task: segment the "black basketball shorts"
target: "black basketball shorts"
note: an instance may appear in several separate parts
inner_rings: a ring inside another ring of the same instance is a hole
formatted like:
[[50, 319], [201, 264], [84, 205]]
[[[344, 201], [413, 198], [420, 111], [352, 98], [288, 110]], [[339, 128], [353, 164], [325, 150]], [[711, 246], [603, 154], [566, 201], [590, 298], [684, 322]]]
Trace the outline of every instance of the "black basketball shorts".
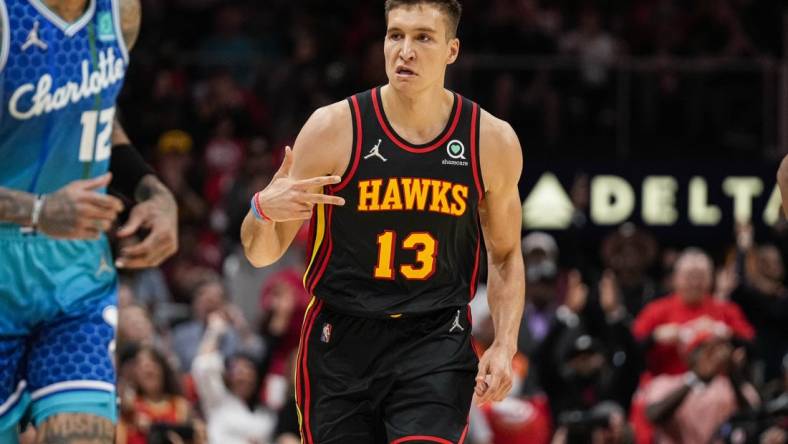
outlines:
[[296, 373], [296, 393], [302, 437], [305, 444], [410, 444], [423, 443], [462, 444], [466, 439], [469, 413], [478, 361], [471, 342], [471, 325], [468, 307], [446, 309], [424, 315], [382, 319], [351, 316], [332, 309], [319, 299], [313, 299], [307, 312], [302, 330]]

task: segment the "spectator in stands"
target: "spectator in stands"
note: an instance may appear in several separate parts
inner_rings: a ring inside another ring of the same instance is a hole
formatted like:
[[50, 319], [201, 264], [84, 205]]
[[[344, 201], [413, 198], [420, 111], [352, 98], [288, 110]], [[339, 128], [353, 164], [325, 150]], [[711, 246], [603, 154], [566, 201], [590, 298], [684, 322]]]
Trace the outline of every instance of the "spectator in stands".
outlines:
[[288, 361], [299, 345], [301, 326], [309, 300], [309, 296], [305, 290], [302, 281], [302, 275], [294, 269], [287, 269], [274, 273], [266, 282], [261, 293], [260, 304], [260, 311], [262, 315], [260, 322], [260, 332], [266, 345], [267, 353], [263, 370], [266, 374], [265, 379], [265, 399], [268, 406], [274, 408], [280, 408], [289, 396], [286, 390], [289, 377], [288, 370]]
[[[260, 137], [255, 137], [250, 142], [238, 176], [227, 194], [224, 204], [228, 219], [228, 223], [224, 238], [236, 245], [240, 244], [240, 229], [243, 219], [248, 211], [250, 196], [267, 184], [273, 174], [273, 156], [267, 139]], [[232, 247], [226, 250], [231, 251]]]
[[249, 328], [243, 316], [231, 305], [227, 301], [224, 287], [221, 281], [212, 278], [200, 282], [195, 289], [192, 303], [193, 315], [192, 319], [175, 327], [173, 331], [172, 340], [173, 349], [179, 360], [181, 370], [188, 372], [192, 362], [197, 353], [200, 342], [205, 332], [208, 315], [214, 312], [223, 312], [232, 323], [226, 334], [222, 335], [219, 347], [224, 356], [229, 356], [242, 349], [255, 353], [259, 353], [260, 345]]
[[[301, 444], [300, 433], [300, 423], [295, 396], [288, 396], [286, 403], [277, 411], [276, 425], [276, 429], [274, 433], [274, 444]], [[297, 360], [298, 351], [296, 350], [289, 356], [287, 373], [288, 377], [288, 393], [295, 393], [296, 389], [295, 374], [295, 367]]]
[[730, 295], [732, 301], [739, 305], [756, 330], [756, 354], [764, 363], [763, 381], [769, 381], [781, 375], [781, 359], [788, 351], [788, 292], [782, 283], [785, 277], [783, 260], [779, 249], [773, 245], [753, 246], [752, 225], [739, 227], [737, 238], [737, 246], [738, 250], [736, 272], [739, 284]]
[[608, 80], [608, 70], [613, 61], [617, 51], [617, 43], [614, 37], [604, 29], [602, 16], [599, 11], [589, 5], [580, 15], [578, 28], [567, 33], [560, 43], [561, 49], [565, 52], [578, 55], [583, 63], [583, 81], [590, 87], [595, 88], [602, 87]]
[[194, 439], [195, 433], [199, 433], [199, 423], [195, 427], [196, 419], [188, 400], [182, 396], [176, 373], [163, 354], [151, 345], [140, 345], [127, 349], [124, 357], [119, 365], [127, 370], [119, 380], [118, 386], [121, 403], [121, 415], [117, 430], [117, 444], [142, 444], [163, 442], [165, 436], [175, 434], [190, 441]]
[[192, 368], [192, 374], [206, 421], [209, 444], [269, 444], [275, 425], [275, 415], [260, 406], [259, 397], [261, 378], [256, 360], [249, 355], [235, 354], [225, 360], [219, 350], [219, 344], [222, 337], [230, 332], [230, 325], [224, 314], [216, 311], [209, 315], [207, 327], [199, 347], [199, 353], [195, 359]]
[[130, 305], [120, 309], [118, 318], [117, 337], [117, 341], [122, 344], [129, 343], [153, 345], [159, 342], [156, 336], [155, 330], [148, 313], [144, 308], [138, 305]]
[[655, 280], [647, 273], [657, 257], [658, 246], [653, 236], [645, 230], [638, 228], [633, 224], [627, 223], [606, 237], [603, 242], [601, 254], [604, 265], [613, 273], [613, 281], [617, 295], [626, 311], [633, 316], [637, 316], [644, 306], [652, 300], [656, 298], [659, 293], [659, 287]]
[[763, 400], [759, 408], [739, 412], [731, 417], [726, 423], [721, 426], [718, 434], [724, 442], [757, 442], [761, 444], [786, 444], [788, 440], [788, 354], [783, 357], [782, 374], [779, 378], [766, 385], [761, 391]]
[[654, 376], [664, 373], [675, 375], [687, 371], [686, 363], [680, 356], [678, 345], [683, 337], [705, 331], [724, 338], [730, 338], [736, 341], [752, 341], [754, 337], [754, 330], [737, 306], [732, 303], [713, 299], [710, 293], [712, 284], [713, 268], [711, 260], [703, 251], [689, 247], [676, 261], [674, 273], [675, 292], [648, 304], [634, 321], [633, 332], [635, 337], [646, 351], [646, 361], [647, 371]]
[[697, 331], [683, 343], [683, 350], [689, 371], [683, 374], [664, 374], [653, 379], [645, 389], [646, 414], [651, 422], [656, 425], [655, 442], [659, 444], [678, 443], [706, 443], [711, 441], [720, 426], [732, 415], [738, 411], [751, 409], [759, 404], [759, 397], [753, 386], [744, 380], [743, 373], [745, 362], [745, 354], [743, 349], [734, 350], [731, 342], [708, 331]]
[[527, 269], [528, 295], [522, 321], [520, 325], [520, 332], [518, 340], [518, 350], [528, 356], [533, 353], [548, 333], [560, 301], [558, 295], [559, 290], [558, 247], [553, 237], [543, 232], [533, 232], [524, 237], [522, 241], [522, 248]]
[[[605, 425], [594, 423], [604, 430], [624, 439], [623, 430], [619, 428], [617, 411], [622, 417], [637, 381], [637, 350], [625, 317], [609, 316], [604, 326], [598, 326], [596, 331], [591, 329], [583, 313], [588, 297], [588, 288], [581, 282], [579, 272], [570, 273], [566, 303], [558, 309], [556, 319], [548, 335], [533, 358], [533, 363], [539, 374], [539, 380], [549, 399], [555, 426], [565, 425], [568, 429], [563, 432], [572, 443], [577, 433], [589, 435], [595, 427], [582, 428], [590, 424], [585, 420], [601, 412], [607, 412]], [[623, 311], [611, 301], [611, 314]]]
[[202, 222], [206, 216], [208, 208], [204, 200], [195, 189], [190, 180], [196, 157], [193, 152], [194, 142], [192, 135], [182, 130], [175, 129], [166, 131], [161, 134], [157, 143], [157, 169], [160, 173], [163, 181], [172, 191], [177, 200], [179, 211], [179, 222], [190, 224]]

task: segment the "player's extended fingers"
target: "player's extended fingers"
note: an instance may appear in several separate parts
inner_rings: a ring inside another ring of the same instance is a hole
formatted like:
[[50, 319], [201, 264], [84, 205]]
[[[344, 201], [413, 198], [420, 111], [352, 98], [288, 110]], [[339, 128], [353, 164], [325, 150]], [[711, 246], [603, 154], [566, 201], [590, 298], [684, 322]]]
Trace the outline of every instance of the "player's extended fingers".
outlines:
[[83, 193], [80, 200], [82, 200], [95, 206], [119, 213], [125, 208], [122, 201], [116, 197], [108, 195], [92, 192]]
[[299, 189], [304, 190], [316, 188], [340, 183], [342, 178], [339, 176], [322, 176], [312, 178], [299, 180], [294, 183], [294, 186]]
[[338, 196], [333, 196], [321, 194], [313, 193], [305, 193], [300, 196], [301, 201], [305, 203], [314, 204], [325, 204], [342, 206], [345, 204], [345, 200]]
[[78, 180], [71, 183], [74, 187], [85, 190], [94, 190], [104, 188], [108, 186], [112, 179], [112, 173], [109, 172], [94, 178], [88, 179]]
[[96, 220], [105, 221], [110, 224], [116, 220], [117, 216], [116, 212], [99, 207], [86, 203], [78, 203], [76, 207], [78, 222], [91, 221]]
[[104, 219], [86, 219], [82, 221], [82, 226], [86, 229], [93, 231], [106, 232], [112, 226], [112, 221]]

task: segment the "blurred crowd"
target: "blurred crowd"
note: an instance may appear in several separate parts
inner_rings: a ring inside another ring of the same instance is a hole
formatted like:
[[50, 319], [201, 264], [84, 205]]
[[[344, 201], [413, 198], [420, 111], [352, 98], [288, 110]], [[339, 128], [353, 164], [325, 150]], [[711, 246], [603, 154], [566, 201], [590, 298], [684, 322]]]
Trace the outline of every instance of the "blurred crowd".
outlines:
[[[266, 185], [281, 160], [282, 151], [314, 109], [385, 81], [382, 50], [384, 23], [380, 2], [175, 0], [145, 0], [143, 25], [119, 108], [127, 130], [180, 202], [180, 252], [160, 268], [122, 275], [117, 350], [121, 416], [118, 443], [294, 444], [299, 442], [292, 376], [301, 323], [309, 298], [301, 283], [308, 238], [304, 230], [279, 263], [258, 271], [248, 264], [239, 248], [239, 231], [251, 195]], [[626, 223], [597, 243], [577, 242], [583, 234], [524, 233], [523, 249], [528, 268], [527, 306], [514, 365], [518, 379], [507, 401], [471, 410], [470, 444], [681, 442], [785, 443], [788, 405], [788, 294], [785, 288], [786, 226], [759, 238], [745, 224], [710, 253], [661, 243], [646, 230]], [[615, 64], [629, 59], [650, 60], [654, 67], [632, 84], [633, 129], [644, 141], [633, 141], [645, 157], [669, 156], [691, 145], [700, 153], [734, 153], [762, 156], [759, 110], [761, 83], [740, 82], [721, 67], [730, 60], [766, 64], [783, 56], [783, 4], [768, 0], [661, 0], [607, 1], [466, 0], [460, 35], [464, 55], [448, 77], [450, 85], [515, 126], [529, 157], [616, 154], [616, 126], [621, 116]], [[491, 55], [566, 57], [571, 68], [538, 67], [520, 72], [478, 62]], [[494, 337], [483, 285], [473, 303], [474, 335], [482, 350]], [[712, 69], [685, 74], [671, 60], [705, 61]], [[723, 88], [731, 102], [707, 102]]]
[[[777, 143], [780, 60], [784, 55], [786, 6], [779, 0], [651, 0], [591, 2], [586, 0], [466, 0], [460, 29], [461, 57], [449, 71], [448, 86], [475, 100], [528, 136], [530, 157], [637, 157], [721, 153], [731, 156], [759, 156]], [[289, 141], [314, 109], [386, 81], [381, 53], [385, 26], [381, 2], [350, 0], [339, 2], [270, 0], [263, 6], [254, 1], [184, 0], [143, 0], [143, 26], [120, 102], [130, 133], [150, 157], [157, 157], [160, 136], [171, 129], [184, 131], [192, 142], [192, 158], [207, 155], [205, 168], [234, 169], [241, 165], [247, 146], [257, 139], [277, 148]], [[210, 146], [225, 156], [210, 154]]]

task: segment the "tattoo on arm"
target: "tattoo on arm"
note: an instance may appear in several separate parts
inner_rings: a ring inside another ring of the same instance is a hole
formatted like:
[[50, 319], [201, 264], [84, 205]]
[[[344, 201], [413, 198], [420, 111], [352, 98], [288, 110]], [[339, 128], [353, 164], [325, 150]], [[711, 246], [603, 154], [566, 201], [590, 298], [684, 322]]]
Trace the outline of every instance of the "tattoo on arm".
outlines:
[[105, 444], [114, 442], [114, 433], [115, 429], [110, 420], [96, 416], [81, 414], [59, 414], [51, 417], [45, 421], [39, 431], [39, 437], [38, 442], [49, 444]]
[[40, 230], [51, 235], [55, 235], [68, 233], [74, 230], [78, 217], [77, 209], [74, 200], [63, 189], [53, 194], [47, 195], [41, 213], [39, 224]]
[[28, 193], [4, 188], [0, 188], [0, 221], [15, 223], [21, 225], [29, 225], [35, 198], [32, 194]]
[[129, 50], [133, 47], [137, 40], [139, 34], [141, 22], [141, 7], [140, 0], [119, 0], [121, 23], [121, 28], [126, 45]]
[[135, 194], [135, 199], [140, 202], [157, 197], [172, 197], [171, 193], [161, 181], [156, 177], [152, 175], [145, 175], [136, 187]]

